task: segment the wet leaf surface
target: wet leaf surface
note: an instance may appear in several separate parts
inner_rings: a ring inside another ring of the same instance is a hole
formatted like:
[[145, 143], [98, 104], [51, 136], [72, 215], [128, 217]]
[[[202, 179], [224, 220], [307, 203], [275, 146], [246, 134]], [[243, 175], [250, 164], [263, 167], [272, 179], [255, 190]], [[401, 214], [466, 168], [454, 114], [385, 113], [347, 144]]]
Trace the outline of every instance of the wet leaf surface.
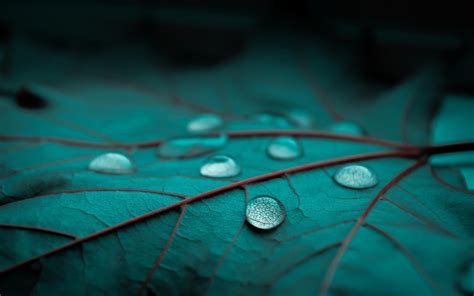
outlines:
[[[95, 55], [77, 57], [69, 52], [49, 53], [19, 34], [11, 46], [15, 49], [14, 70], [1, 84], [13, 88], [26, 81], [28, 90], [46, 102], [39, 108], [23, 108], [10, 99], [0, 100], [0, 161], [0, 293], [7, 295], [188, 294], [313, 295], [459, 295], [468, 289], [474, 255], [474, 204], [471, 174], [458, 170], [472, 165], [472, 157], [442, 165], [426, 158], [447, 152], [472, 151], [472, 143], [415, 149], [414, 145], [437, 144], [455, 141], [472, 141], [472, 115], [463, 129], [449, 121], [459, 119], [451, 114], [466, 108], [455, 104], [433, 115], [439, 103], [443, 76], [435, 64], [392, 86], [382, 85], [359, 78], [350, 46], [327, 47], [325, 42], [299, 36], [295, 39], [263, 33], [233, 60], [209, 68], [175, 69], [148, 62], [156, 57], [145, 47], [121, 43]], [[212, 136], [227, 135], [226, 141], [218, 145], [187, 147], [163, 157], [158, 150], [172, 139], [200, 136], [188, 134], [188, 122], [203, 114], [215, 114], [225, 122]], [[258, 196], [270, 196], [283, 204], [285, 220], [271, 231], [259, 231], [245, 222], [247, 202]], [[347, 163], [369, 167], [379, 181], [373, 188], [348, 189], [335, 183], [332, 176]], [[130, 175], [99, 174], [88, 169], [91, 160], [105, 153], [121, 153], [130, 159], [137, 169]], [[199, 169], [208, 158], [218, 154], [231, 156], [241, 169], [240, 175], [219, 179], [202, 176]], [[272, 158], [266, 150], [278, 136], [294, 137], [302, 154], [282, 161]], [[348, 121], [361, 128], [368, 137], [327, 131], [336, 123]], [[312, 124], [297, 124], [288, 110], [307, 110]], [[33, 64], [21, 59], [22, 55], [38, 57]], [[460, 137], [436, 140], [454, 132]], [[434, 115], [437, 125], [430, 131]]]

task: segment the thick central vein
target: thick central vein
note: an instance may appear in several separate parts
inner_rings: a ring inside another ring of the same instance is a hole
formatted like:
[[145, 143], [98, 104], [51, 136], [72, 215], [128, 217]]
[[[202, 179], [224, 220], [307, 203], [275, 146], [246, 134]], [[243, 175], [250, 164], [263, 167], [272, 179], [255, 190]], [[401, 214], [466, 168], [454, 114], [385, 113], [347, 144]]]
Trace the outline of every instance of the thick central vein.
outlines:
[[136, 217], [130, 219], [118, 224], [105, 228], [100, 231], [65, 244], [35, 257], [31, 258], [0, 271], [0, 276], [45, 258], [64, 251], [86, 242], [116, 231], [125, 227], [138, 223], [188, 204], [217, 195], [222, 193], [227, 192], [248, 184], [259, 182], [275, 178], [280, 177], [286, 174], [296, 173], [306, 171], [317, 168], [364, 160], [393, 157], [397, 157], [414, 158], [419, 156], [418, 152], [402, 151], [388, 151], [384, 152], [377, 152], [344, 157], [305, 164], [257, 176], [246, 179], [202, 193], [190, 198], [184, 199], [180, 201]]

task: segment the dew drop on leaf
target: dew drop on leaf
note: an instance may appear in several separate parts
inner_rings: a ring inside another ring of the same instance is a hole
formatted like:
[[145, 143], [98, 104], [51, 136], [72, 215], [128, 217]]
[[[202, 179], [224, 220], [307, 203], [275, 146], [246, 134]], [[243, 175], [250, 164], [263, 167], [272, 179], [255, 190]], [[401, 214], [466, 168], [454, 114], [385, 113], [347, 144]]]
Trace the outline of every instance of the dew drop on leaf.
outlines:
[[276, 138], [271, 141], [267, 148], [267, 152], [269, 156], [275, 159], [282, 160], [291, 160], [299, 157], [302, 153], [302, 148], [295, 138], [287, 136], [282, 136]]
[[289, 128], [293, 127], [292, 123], [285, 117], [277, 114], [267, 113], [268, 112], [264, 112], [262, 113], [258, 113], [253, 116], [253, 118], [256, 122], [261, 124], [279, 128]]
[[378, 181], [377, 177], [371, 170], [366, 167], [359, 165], [347, 165], [338, 170], [333, 177], [335, 182], [342, 186], [349, 188], [356, 189], [364, 189], [373, 187], [377, 185]]
[[357, 124], [352, 122], [346, 121], [342, 121], [344, 122], [339, 122], [332, 125], [329, 129], [333, 133], [349, 135], [356, 136], [362, 136], [366, 134], [363, 128]]
[[189, 122], [187, 126], [187, 130], [192, 133], [203, 133], [210, 132], [217, 129], [223, 125], [223, 120], [220, 116], [213, 114], [203, 114], [199, 116], [194, 118]]
[[258, 196], [248, 202], [246, 213], [246, 219], [249, 224], [258, 229], [263, 230], [268, 230], [273, 229], [277, 227], [285, 220], [286, 216], [285, 208], [281, 202], [274, 198], [269, 196]]
[[157, 154], [160, 157], [168, 159], [185, 158], [189, 158], [201, 156], [212, 152], [223, 147], [227, 143], [228, 139], [227, 135], [223, 134], [215, 136], [208, 136], [190, 137], [176, 138], [168, 140], [161, 144], [158, 149]]
[[240, 167], [232, 157], [225, 155], [214, 155], [207, 160], [201, 167], [200, 171], [201, 175], [208, 177], [215, 178], [223, 178], [232, 177], [238, 175], [241, 171]]
[[296, 109], [289, 111], [287, 114], [288, 118], [298, 126], [302, 128], [310, 128], [313, 124], [313, 119], [310, 113], [307, 112], [303, 110], [297, 109]]
[[108, 174], [129, 174], [135, 172], [136, 168], [135, 167], [129, 158], [121, 154], [115, 153], [107, 153], [98, 156], [91, 161], [89, 165], [89, 169], [94, 172]]

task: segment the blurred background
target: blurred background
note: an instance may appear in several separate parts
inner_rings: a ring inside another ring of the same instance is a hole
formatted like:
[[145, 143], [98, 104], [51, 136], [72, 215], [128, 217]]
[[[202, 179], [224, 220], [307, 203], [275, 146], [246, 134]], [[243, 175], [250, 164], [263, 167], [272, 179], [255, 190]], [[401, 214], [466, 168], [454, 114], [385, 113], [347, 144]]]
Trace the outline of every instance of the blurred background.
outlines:
[[52, 50], [87, 55], [97, 54], [108, 47], [123, 47], [127, 45], [146, 46], [155, 51], [157, 57], [179, 66], [207, 66], [225, 61], [244, 51], [262, 32], [287, 30], [320, 38], [326, 38], [326, 43], [349, 47], [359, 56], [362, 71], [372, 79], [392, 82], [409, 74], [423, 64], [436, 58], [447, 60], [452, 68], [452, 87], [462, 89], [469, 88], [473, 75], [469, 72], [472, 68], [472, 26], [474, 22], [469, 14], [470, 9], [465, 1], [454, 1], [439, 3], [415, 3], [411, 1], [312, 1], [267, 0], [257, 1], [197, 1], [193, 0], [169, 1], [110, 0], [98, 1], [2, 1], [0, 8], [0, 41], [2, 45], [2, 73], [13, 76], [13, 53], [8, 54], [8, 46], [21, 34], [36, 46]]
[[[65, 136], [86, 139], [105, 139], [119, 141], [145, 140], [171, 136], [185, 131], [176, 122], [198, 112], [211, 112], [235, 118], [258, 112], [283, 112], [303, 109], [310, 113], [313, 122], [312, 128], [325, 129], [335, 122], [350, 121], [362, 126], [368, 135], [416, 143], [436, 142], [453, 139], [446, 132], [439, 141], [430, 129], [434, 114], [439, 114], [445, 97], [450, 97], [455, 109], [468, 112], [471, 107], [474, 77], [473, 21], [466, 1], [419, 3], [412, 1], [292, 1], [288, 0], [234, 1], [141, 1], [137, 0], [79, 1], [17, 1], [3, 1], [0, 5], [0, 79], [4, 113], [15, 104], [24, 109], [39, 109], [49, 107], [42, 115], [57, 125], [68, 125], [70, 130], [28, 126], [21, 130], [6, 130], [16, 134]], [[1, 124], [10, 128], [20, 118], [15, 108]], [[98, 106], [109, 108], [106, 112], [84, 121], [85, 114]], [[161, 116], [146, 110], [153, 103], [161, 102]], [[118, 126], [117, 118], [125, 116], [130, 119], [126, 125]], [[174, 127], [152, 130], [152, 126], [170, 126]], [[449, 122], [450, 126], [466, 125], [462, 122]], [[108, 131], [106, 136], [100, 134], [97, 127]], [[400, 124], [408, 126], [402, 132]], [[174, 106], [167, 110], [166, 104]]]

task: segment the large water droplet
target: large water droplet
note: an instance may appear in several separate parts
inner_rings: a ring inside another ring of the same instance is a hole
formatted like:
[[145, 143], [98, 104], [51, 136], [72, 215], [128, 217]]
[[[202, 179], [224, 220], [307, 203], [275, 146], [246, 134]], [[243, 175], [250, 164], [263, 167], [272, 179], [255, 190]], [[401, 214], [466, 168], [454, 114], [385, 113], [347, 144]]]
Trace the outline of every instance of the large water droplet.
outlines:
[[277, 114], [267, 113], [268, 112], [264, 112], [262, 113], [258, 113], [253, 116], [254, 120], [261, 124], [268, 125], [272, 127], [285, 128], [289, 128], [293, 127], [292, 123], [285, 117]]
[[225, 155], [216, 155], [209, 158], [201, 167], [200, 171], [201, 175], [208, 177], [215, 178], [223, 178], [232, 177], [238, 175], [241, 171], [240, 167], [232, 157]]
[[361, 136], [365, 135], [365, 133], [364, 129], [355, 123], [351, 122], [339, 122], [332, 125], [329, 129], [330, 131], [334, 133], [350, 135], [355, 136]]
[[130, 160], [130, 159], [125, 156], [121, 154], [115, 153], [107, 153], [98, 156], [91, 161], [89, 165], [89, 169], [93, 171], [98, 173], [111, 174], [129, 174], [135, 172], [136, 168]]
[[359, 165], [347, 165], [338, 170], [333, 177], [335, 182], [345, 187], [355, 189], [364, 189], [373, 187], [377, 185], [378, 181], [377, 177], [371, 170], [366, 167]]
[[310, 128], [313, 124], [313, 119], [310, 113], [307, 112], [303, 110], [295, 109], [290, 111], [289, 111], [287, 115], [289, 119], [293, 122], [298, 126], [304, 128]]
[[275, 159], [284, 160], [291, 160], [299, 157], [302, 153], [302, 148], [295, 138], [287, 136], [282, 136], [276, 138], [271, 141], [267, 148], [267, 152], [269, 156]]
[[213, 114], [203, 114], [197, 117], [196, 117], [189, 122], [187, 126], [187, 130], [192, 133], [203, 133], [210, 132], [214, 130], [215, 130], [223, 125], [223, 121], [221, 117], [217, 115]]
[[176, 138], [166, 141], [159, 146], [157, 153], [157, 155], [163, 158], [171, 159], [182, 158], [189, 158], [196, 157], [211, 153], [218, 149], [222, 148], [227, 142], [228, 138], [225, 134], [217, 136], [206, 136], [194, 137]]
[[258, 229], [264, 230], [268, 230], [273, 229], [277, 227], [283, 222], [286, 217], [285, 209], [282, 203], [274, 198], [269, 196], [258, 196], [248, 202], [246, 213], [246, 219], [248, 223]]

